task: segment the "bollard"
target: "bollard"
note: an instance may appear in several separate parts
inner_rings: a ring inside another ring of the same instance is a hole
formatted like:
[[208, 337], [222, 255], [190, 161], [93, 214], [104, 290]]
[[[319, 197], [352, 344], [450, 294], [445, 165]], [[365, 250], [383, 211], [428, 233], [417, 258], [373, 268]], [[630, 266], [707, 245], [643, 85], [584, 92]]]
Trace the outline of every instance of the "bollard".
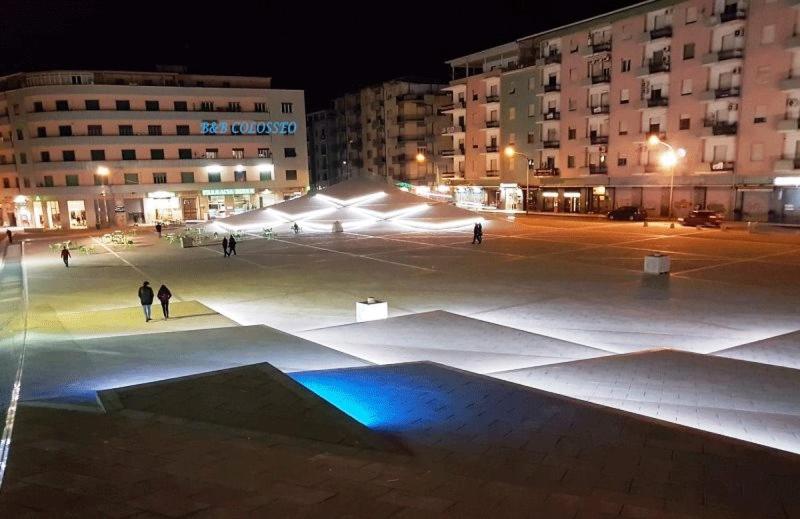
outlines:
[[643, 227], [648, 227], [648, 222], [646, 221], [643, 222]]
[[356, 302], [356, 321], [361, 322], [384, 319], [388, 319], [388, 302], [378, 300], [373, 297], [369, 297], [364, 301]]
[[674, 222], [671, 222], [669, 227], [670, 229], [674, 229], [675, 227], [675, 226]]
[[644, 272], [647, 274], [656, 274], [654, 275], [667, 274], [670, 272], [670, 257], [667, 255], [663, 255], [657, 252], [646, 255], [645, 257], [644, 264]]

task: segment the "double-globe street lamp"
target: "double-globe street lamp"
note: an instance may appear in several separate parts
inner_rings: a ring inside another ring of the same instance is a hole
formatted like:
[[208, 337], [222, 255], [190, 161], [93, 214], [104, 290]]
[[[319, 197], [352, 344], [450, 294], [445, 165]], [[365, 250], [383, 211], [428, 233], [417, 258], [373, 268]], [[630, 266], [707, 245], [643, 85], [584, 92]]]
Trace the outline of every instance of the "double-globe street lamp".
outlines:
[[533, 166], [533, 160], [529, 156], [524, 153], [516, 151], [512, 145], [509, 145], [504, 148], [504, 153], [506, 157], [513, 158], [516, 154], [525, 158], [527, 162], [526, 173], [526, 187], [524, 204], [525, 208], [525, 213], [529, 215], [530, 195], [530, 189], [529, 178], [530, 170]]
[[672, 222], [673, 214], [673, 202], [674, 178], [675, 168], [678, 162], [686, 156], [686, 150], [682, 148], [675, 149], [674, 147], [660, 139], [657, 135], [651, 135], [647, 141], [647, 145], [654, 146], [663, 145], [667, 149], [659, 156], [659, 161], [662, 166], [670, 169], [670, 184], [669, 199], [668, 218]]

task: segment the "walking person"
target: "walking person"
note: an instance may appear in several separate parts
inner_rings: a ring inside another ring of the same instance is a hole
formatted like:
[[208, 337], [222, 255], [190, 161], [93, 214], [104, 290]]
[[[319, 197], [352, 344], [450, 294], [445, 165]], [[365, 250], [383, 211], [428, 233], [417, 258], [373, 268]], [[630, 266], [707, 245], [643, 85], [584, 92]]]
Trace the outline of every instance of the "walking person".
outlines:
[[9, 244], [13, 243], [13, 235], [11, 230], [7, 228], [6, 233], [7, 237], [9, 241]]
[[233, 235], [231, 235], [228, 241], [229, 252], [228, 255], [229, 257], [231, 254], [236, 255], [237, 255], [236, 250], [236, 243], [237, 243]]
[[228, 247], [229, 243], [227, 237], [223, 237], [222, 243], [223, 253], [224, 253], [224, 257], [229, 257], [230, 253]]
[[473, 230], [473, 237], [472, 244], [475, 244], [477, 240], [479, 244], [480, 225], [479, 223], [475, 223]]
[[67, 268], [69, 267], [69, 260], [71, 256], [71, 255], [66, 245], [64, 245], [60, 253], [60, 255], [64, 263]]
[[156, 232], [158, 233], [158, 237], [161, 238], [162, 236], [162, 224], [159, 222], [157, 222], [155, 228]]
[[165, 320], [169, 318], [169, 301], [172, 296], [171, 291], [165, 286], [167, 285], [162, 284], [159, 289], [157, 296], [161, 303], [163, 315]]
[[142, 286], [138, 289], [138, 296], [143, 309], [144, 314], [147, 322], [151, 321], [151, 306], [153, 302], [154, 296], [153, 289], [149, 285], [149, 281], [144, 281]]
[[482, 228], [482, 223], [479, 222], [477, 225], [478, 229], [477, 236], [478, 244], [481, 244], [482, 242], [483, 231]]

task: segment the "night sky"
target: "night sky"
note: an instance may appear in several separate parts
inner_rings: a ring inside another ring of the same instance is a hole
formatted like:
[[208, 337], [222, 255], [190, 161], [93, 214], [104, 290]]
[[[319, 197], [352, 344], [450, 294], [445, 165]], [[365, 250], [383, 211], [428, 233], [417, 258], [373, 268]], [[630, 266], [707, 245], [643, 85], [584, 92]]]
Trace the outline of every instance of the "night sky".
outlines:
[[212, 2], [208, 8], [206, 2], [101, 0], [4, 0], [0, 24], [0, 73], [61, 68], [154, 70], [156, 64], [181, 64], [196, 73], [257, 75], [272, 76], [274, 88], [305, 88], [310, 109], [326, 108], [333, 97], [362, 85], [406, 75], [448, 79], [448, 70], [443, 61], [513, 40], [520, 37], [635, 3], [608, 0], [561, 2], [556, 1], [490, 0], [483, 2], [438, 2], [415, 0], [400, 2], [340, 2], [312, 1]]

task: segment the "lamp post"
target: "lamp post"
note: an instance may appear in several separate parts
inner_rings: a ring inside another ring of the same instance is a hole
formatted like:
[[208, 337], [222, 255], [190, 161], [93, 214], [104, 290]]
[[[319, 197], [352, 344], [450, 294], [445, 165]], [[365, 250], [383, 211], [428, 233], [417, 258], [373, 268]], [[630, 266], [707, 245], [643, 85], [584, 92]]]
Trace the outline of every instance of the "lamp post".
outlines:
[[673, 218], [673, 204], [674, 176], [675, 168], [678, 162], [686, 156], [686, 150], [682, 148], [675, 149], [674, 147], [660, 139], [657, 135], [651, 135], [647, 141], [648, 145], [653, 146], [662, 145], [668, 149], [660, 155], [659, 161], [661, 165], [670, 169], [670, 183], [669, 200], [668, 217], [671, 222]]
[[519, 155], [525, 158], [527, 162], [526, 171], [526, 184], [525, 199], [524, 203], [526, 216], [529, 212], [530, 192], [529, 176], [530, 170], [533, 164], [533, 160], [529, 156], [524, 153], [516, 151], [512, 145], [509, 145], [504, 148], [504, 153], [506, 157], [511, 158], [516, 155]]
[[[435, 178], [434, 180], [437, 188], [437, 190], [440, 182], [438, 167], [435, 159], [432, 159], [433, 170]], [[415, 157], [415, 159], [418, 164], [422, 164], [426, 162], [427, 158], [425, 154], [421, 152], [418, 152]]]

